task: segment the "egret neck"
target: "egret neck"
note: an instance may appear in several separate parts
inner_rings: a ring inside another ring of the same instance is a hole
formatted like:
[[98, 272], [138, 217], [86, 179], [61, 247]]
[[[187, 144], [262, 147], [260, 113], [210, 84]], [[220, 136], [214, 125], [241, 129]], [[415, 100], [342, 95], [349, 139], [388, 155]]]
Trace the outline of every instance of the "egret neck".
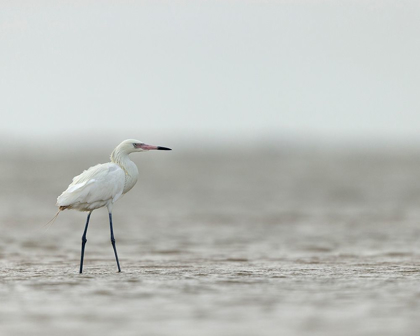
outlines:
[[110, 157], [110, 161], [120, 166], [124, 170], [125, 174], [125, 182], [123, 192], [123, 195], [133, 188], [137, 181], [138, 177], [138, 169], [136, 165], [129, 157], [130, 151], [123, 147], [119, 146], [115, 148]]

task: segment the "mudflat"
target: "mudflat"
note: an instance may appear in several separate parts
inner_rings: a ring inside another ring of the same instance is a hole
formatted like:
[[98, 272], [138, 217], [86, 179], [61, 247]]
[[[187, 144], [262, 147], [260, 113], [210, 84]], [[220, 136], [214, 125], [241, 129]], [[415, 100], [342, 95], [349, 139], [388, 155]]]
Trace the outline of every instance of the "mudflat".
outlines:
[[261, 151], [174, 151], [170, 153], [144, 153], [132, 156], [140, 171], [139, 181], [132, 191], [119, 200], [114, 207], [114, 230], [122, 271], [118, 274], [110, 240], [106, 208], [93, 211], [88, 232], [83, 275], [78, 274], [81, 242], [86, 213], [64, 210], [52, 225], [44, 226], [56, 213], [55, 200], [77, 174], [95, 164], [107, 161], [108, 152], [72, 151], [66, 153], [52, 152], [43, 156], [26, 153], [4, 153], [0, 166], [0, 267], [0, 335], [324, 335], [415, 335], [420, 327], [420, 178], [420, 152], [312, 150], [286, 148]]

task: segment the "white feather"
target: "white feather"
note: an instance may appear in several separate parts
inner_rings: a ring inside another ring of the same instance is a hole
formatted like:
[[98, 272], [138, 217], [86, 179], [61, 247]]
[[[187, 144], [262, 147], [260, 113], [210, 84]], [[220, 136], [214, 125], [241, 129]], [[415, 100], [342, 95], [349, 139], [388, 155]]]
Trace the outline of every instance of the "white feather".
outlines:
[[164, 147], [153, 146], [147, 145], [138, 140], [132, 139], [128, 139], [119, 144], [114, 150], [111, 155], [111, 162], [103, 164], [95, 165], [74, 178], [72, 182], [68, 187], [57, 199], [57, 206], [59, 206], [59, 211], [66, 209], [75, 209], [81, 211], [91, 211], [106, 205], [110, 214], [112, 211], [112, 205], [124, 194], [133, 188], [137, 181], [138, 173], [137, 166], [130, 160], [129, 155], [134, 152], [143, 152], [152, 149], [160, 149], [171, 150]]
[[66, 207], [82, 211], [90, 211], [115, 202], [122, 195], [126, 179], [124, 170], [118, 165], [114, 163], [98, 164], [90, 168], [79, 175], [73, 178], [73, 182], [69, 186], [57, 199], [57, 205]]

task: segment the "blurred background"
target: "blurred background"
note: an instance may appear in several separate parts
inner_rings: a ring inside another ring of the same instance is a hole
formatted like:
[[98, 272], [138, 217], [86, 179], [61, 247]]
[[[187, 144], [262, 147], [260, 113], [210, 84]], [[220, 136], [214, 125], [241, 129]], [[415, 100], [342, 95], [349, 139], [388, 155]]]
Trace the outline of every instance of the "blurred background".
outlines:
[[[420, 84], [420, 2], [383, 0], [311, 0], [90, 1], [0, 1], [0, 186], [0, 284], [0, 332], [8, 335], [91, 334], [138, 335], [139, 330], [150, 335], [411, 335], [418, 330], [420, 265], [420, 102], [418, 95]], [[80, 244], [86, 213], [63, 211], [53, 225], [44, 226], [56, 212], [55, 201], [73, 177], [94, 164], [106, 162], [114, 147], [127, 137], [170, 148], [174, 151], [131, 155], [140, 170], [138, 185], [114, 206], [115, 233], [123, 273], [116, 274], [105, 210], [94, 211], [89, 229], [84, 275], [78, 275]]]
[[249, 145], [258, 141], [282, 140], [322, 140], [329, 143], [345, 141], [367, 145], [377, 142], [419, 142], [418, 125], [420, 118], [418, 92], [420, 77], [418, 62], [420, 55], [419, 28], [419, 3], [415, 1], [285, 1], [12, 1], [2, 0], [0, 15], [0, 36], [2, 48], [0, 55], [1, 77], [0, 81], [2, 118], [1, 131], [4, 141], [28, 141], [27, 136], [38, 141], [106, 142], [108, 146], [128, 137], [190, 143], [226, 140]]

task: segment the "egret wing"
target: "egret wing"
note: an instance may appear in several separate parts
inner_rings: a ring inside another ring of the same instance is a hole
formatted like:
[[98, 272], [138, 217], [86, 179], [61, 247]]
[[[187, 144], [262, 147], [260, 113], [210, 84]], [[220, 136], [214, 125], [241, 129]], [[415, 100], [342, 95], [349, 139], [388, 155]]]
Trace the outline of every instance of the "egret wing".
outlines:
[[62, 206], [68, 206], [74, 208], [80, 208], [84, 210], [88, 210], [106, 205], [110, 201], [115, 202], [121, 195], [123, 191], [125, 182], [125, 172], [116, 164], [110, 163], [93, 166], [81, 174], [73, 178], [73, 182], [69, 186], [57, 199], [57, 205]]

